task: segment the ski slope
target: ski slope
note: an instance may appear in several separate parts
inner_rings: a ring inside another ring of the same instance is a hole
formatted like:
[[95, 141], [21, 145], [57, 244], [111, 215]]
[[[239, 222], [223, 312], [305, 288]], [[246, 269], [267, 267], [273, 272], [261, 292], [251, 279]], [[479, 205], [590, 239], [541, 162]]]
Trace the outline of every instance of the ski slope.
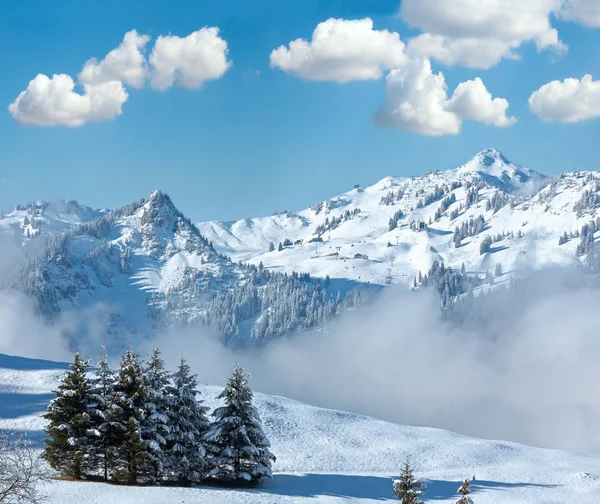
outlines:
[[[531, 447], [507, 442], [474, 439], [439, 429], [402, 426], [348, 413], [314, 407], [284, 398], [256, 393], [256, 402], [277, 459], [273, 481], [265, 488], [249, 490], [234, 490], [206, 487], [186, 489], [180, 488], [132, 488], [95, 483], [54, 482], [46, 487], [49, 504], [89, 504], [244, 503], [298, 503], [305, 502], [340, 503], [364, 503], [396, 500], [391, 491], [391, 478], [396, 476], [403, 461], [409, 457], [415, 465], [417, 476], [425, 479], [428, 486], [426, 501], [448, 503], [457, 501], [456, 490], [464, 478], [475, 476], [472, 498], [478, 504], [509, 504], [526, 502], [536, 504], [565, 503], [598, 504], [600, 492], [600, 457]], [[39, 443], [44, 423], [40, 416], [64, 368], [63, 364], [0, 355], [0, 429], [29, 432], [32, 439]], [[200, 392], [212, 408], [220, 387], [203, 385]]]
[[[460, 167], [409, 178], [387, 177], [368, 187], [359, 187], [300, 211], [230, 222], [201, 222], [196, 225], [221, 253], [278, 271], [302, 271], [323, 279], [328, 274], [333, 281], [380, 285], [391, 284], [411, 285], [419, 272], [426, 273], [435, 260], [453, 268], [460, 268], [463, 263], [469, 273], [484, 275], [500, 263], [505, 272], [580, 264], [583, 258], [576, 255], [577, 238], [558, 246], [559, 236], [580, 230], [581, 226], [600, 215], [598, 205], [580, 212], [575, 209], [585, 190], [596, 194], [600, 177], [596, 171], [564, 173], [552, 179], [509, 161], [498, 150], [486, 149]], [[456, 227], [482, 214], [486, 226], [482, 232], [464, 239], [460, 247], [454, 246], [453, 235]], [[359, 208], [358, 214], [320, 235], [323, 242], [311, 242], [318, 234], [316, 229], [327, 221]], [[432, 202], [419, 207], [419, 203], [439, 187], [452, 185], [458, 186]], [[508, 236], [494, 243], [490, 253], [480, 254], [480, 244], [486, 236], [494, 237], [504, 233]], [[500, 209], [488, 209], [487, 204], [501, 192], [508, 195], [514, 204], [505, 203]], [[465, 208], [467, 188], [480, 185], [477, 202]], [[456, 199], [436, 221], [435, 216], [443, 198], [453, 195]], [[415, 219], [428, 223], [432, 222], [425, 231], [415, 232], [409, 226]], [[404, 214], [397, 222], [397, 228], [390, 231], [389, 221], [399, 209]], [[402, 191], [402, 196], [387, 204], [382, 201], [396, 191]], [[278, 244], [288, 238], [293, 244], [278, 252]], [[268, 252], [271, 241], [276, 250]]]

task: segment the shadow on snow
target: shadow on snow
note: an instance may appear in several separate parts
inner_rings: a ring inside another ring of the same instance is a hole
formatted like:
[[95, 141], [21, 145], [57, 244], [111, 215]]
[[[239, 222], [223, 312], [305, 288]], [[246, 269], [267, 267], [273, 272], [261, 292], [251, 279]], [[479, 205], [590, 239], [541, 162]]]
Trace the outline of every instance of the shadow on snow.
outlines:
[[[392, 477], [364, 475], [318, 474], [308, 473], [310, 474], [275, 474], [273, 481], [264, 488], [244, 490], [255, 493], [300, 497], [311, 497], [328, 496], [353, 499], [365, 499], [398, 501], [392, 491]], [[443, 500], [455, 497], [462, 481], [430, 480], [425, 480], [427, 487], [425, 495], [427, 501]], [[553, 487], [557, 485], [548, 485], [528, 483], [511, 483], [477, 480], [471, 483], [472, 494], [476, 494], [483, 489], [504, 491], [512, 488], [533, 487]]]

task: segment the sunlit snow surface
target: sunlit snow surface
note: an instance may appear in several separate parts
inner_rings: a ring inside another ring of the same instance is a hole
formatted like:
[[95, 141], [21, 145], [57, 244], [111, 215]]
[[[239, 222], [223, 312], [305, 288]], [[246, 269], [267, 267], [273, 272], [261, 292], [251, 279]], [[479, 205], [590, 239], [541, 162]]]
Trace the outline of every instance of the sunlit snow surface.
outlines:
[[[582, 258], [576, 256], [577, 238], [558, 246], [559, 237], [565, 232], [574, 232], [599, 214], [597, 208], [578, 214], [573, 208], [586, 189], [594, 191], [600, 176], [597, 172], [569, 172], [557, 177], [552, 188], [549, 184], [540, 189], [547, 177], [506, 160], [497, 150], [487, 149], [458, 168], [407, 178], [387, 177], [368, 187], [354, 188], [343, 194], [325, 201], [321, 210], [315, 206], [301, 211], [231, 222], [201, 222], [196, 225], [203, 235], [212, 242], [217, 250], [237, 260], [247, 260], [256, 264], [260, 262], [276, 271], [302, 271], [321, 278], [328, 274], [335, 283], [385, 284], [390, 283], [410, 285], [419, 271], [426, 273], [435, 259], [453, 268], [460, 268], [464, 262], [467, 272], [484, 275], [500, 262], [505, 274], [500, 283], [513, 273], [526, 270], [578, 264]], [[454, 193], [456, 200], [426, 231], [414, 232], [409, 227], [413, 220], [430, 221], [441, 204], [441, 199], [417, 209], [418, 201], [434, 191], [435, 186], [446, 186], [454, 182], [463, 184], [443, 196]], [[463, 239], [461, 247], [456, 248], [453, 241], [453, 231], [464, 222], [484, 215], [486, 225], [483, 233]], [[325, 243], [307, 243], [313, 237], [317, 226], [354, 208], [360, 208], [360, 214], [321, 235]], [[451, 220], [451, 213], [465, 203], [465, 183], [477, 184], [484, 181], [485, 185], [479, 192], [479, 201]], [[487, 203], [500, 188], [516, 197], [514, 208], [507, 204], [497, 212], [486, 210]], [[480, 245], [484, 237], [513, 232], [514, 236], [495, 242], [490, 253], [480, 255]], [[380, 201], [393, 190], [405, 193], [401, 199], [388, 206]], [[389, 220], [400, 209], [405, 215], [394, 230], [389, 231]], [[303, 240], [302, 244], [289, 246], [279, 252], [276, 247], [287, 238], [293, 242]], [[270, 241], [275, 244], [275, 252], [268, 252]], [[355, 259], [357, 252], [367, 258]]]
[[[507, 442], [480, 440], [437, 429], [402, 426], [352, 414], [313, 407], [284, 398], [256, 393], [256, 402], [276, 456], [274, 480], [264, 489], [248, 490], [230, 490], [206, 487], [189, 489], [171, 488], [134, 488], [92, 483], [55, 482], [47, 487], [48, 504], [149, 504], [190, 503], [370, 502], [395, 501], [391, 491], [391, 477], [395, 476], [406, 457], [411, 457], [419, 477], [427, 480], [427, 501], [446, 503], [457, 501], [456, 490], [464, 478], [477, 476], [471, 487], [473, 500], [478, 504], [540, 503], [566, 503], [597, 504], [600, 500], [600, 457], [531, 447]], [[40, 443], [44, 421], [39, 417], [64, 369], [64, 365], [0, 355], [0, 429], [27, 431], [35, 443]], [[202, 396], [212, 408], [216, 403], [214, 398], [221, 390], [215, 386], [202, 386]]]

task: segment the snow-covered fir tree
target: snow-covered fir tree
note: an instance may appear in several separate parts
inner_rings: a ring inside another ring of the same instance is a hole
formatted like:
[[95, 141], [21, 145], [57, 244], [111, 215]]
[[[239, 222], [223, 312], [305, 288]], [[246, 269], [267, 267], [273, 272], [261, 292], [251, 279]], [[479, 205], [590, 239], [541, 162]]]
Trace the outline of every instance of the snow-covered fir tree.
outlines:
[[144, 370], [146, 390], [146, 401], [143, 407], [144, 415], [141, 424], [142, 438], [147, 442], [153, 468], [152, 479], [156, 481], [160, 479], [164, 472], [165, 451], [167, 443], [167, 438], [170, 431], [169, 423], [169, 409], [171, 405], [171, 396], [169, 395], [170, 375], [165, 369], [165, 365], [158, 348], [155, 347]]
[[213, 413], [214, 421], [207, 436], [214, 466], [211, 475], [220, 480], [235, 483], [258, 483], [262, 478], [272, 478], [271, 465], [276, 457], [269, 451], [270, 443], [263, 431], [260, 416], [257, 410], [253, 405], [253, 393], [248, 383], [248, 377], [237, 363], [235, 368], [228, 380], [225, 389], [217, 398], [224, 400], [225, 406], [216, 409]]
[[456, 492], [461, 495], [461, 498], [455, 503], [458, 504], [474, 504], [474, 503], [470, 497], [467, 496], [470, 494], [470, 487], [469, 489], [470, 484], [468, 479], [466, 479]]
[[88, 361], [80, 359], [79, 353], [75, 353], [73, 363], [69, 365], [69, 369], [64, 375], [55, 393], [56, 397], [50, 401], [46, 412], [43, 416], [48, 422], [45, 431], [48, 437], [44, 441], [46, 445], [43, 456], [50, 466], [65, 476], [82, 479], [90, 470], [86, 455], [89, 441], [88, 432], [91, 426], [92, 397], [90, 391], [90, 384], [87, 377]]
[[169, 431], [167, 435], [166, 457], [165, 464], [168, 469], [169, 477], [181, 485], [188, 485], [199, 482], [207, 476], [211, 468], [207, 454], [204, 439], [209, 429], [208, 409], [198, 400], [197, 377], [191, 373], [190, 368], [186, 361], [182, 359], [177, 370], [172, 377], [172, 383], [167, 390], [169, 395], [170, 407], [168, 411], [169, 422]]
[[109, 470], [115, 462], [116, 454], [111, 442], [113, 438], [118, 438], [118, 432], [111, 423], [109, 417], [114, 397], [115, 374], [110, 368], [108, 362], [106, 348], [103, 346], [103, 353], [91, 382], [91, 393], [92, 401], [90, 429], [88, 431], [89, 441], [87, 454], [90, 464], [99, 470], [104, 480], [109, 480]]
[[400, 500], [402, 504], [419, 504], [423, 502], [420, 498], [422, 497], [425, 492], [425, 485], [421, 481], [416, 479], [413, 474], [413, 469], [408, 460], [404, 464], [399, 478], [393, 480], [393, 494]]
[[116, 479], [131, 484], [149, 481], [153, 474], [152, 459], [148, 445], [142, 438], [142, 430], [141, 425], [144, 418], [144, 407], [147, 402], [147, 393], [145, 381], [141, 364], [136, 354], [130, 348], [121, 360], [120, 367], [116, 378], [111, 408], [108, 416], [112, 426], [115, 430], [111, 443], [115, 448], [116, 452], [115, 465], [113, 474]]

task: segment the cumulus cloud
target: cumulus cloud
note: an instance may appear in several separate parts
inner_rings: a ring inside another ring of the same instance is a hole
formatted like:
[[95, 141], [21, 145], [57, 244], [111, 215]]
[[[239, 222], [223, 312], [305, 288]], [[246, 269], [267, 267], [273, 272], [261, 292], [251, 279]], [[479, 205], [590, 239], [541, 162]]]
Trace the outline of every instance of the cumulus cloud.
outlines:
[[112, 81], [94, 85], [83, 85], [83, 95], [74, 91], [75, 83], [69, 75], [63, 74], [55, 74], [50, 78], [43, 74], [38, 74], [29, 84], [26, 90], [20, 93], [13, 103], [9, 105], [8, 109], [11, 114], [19, 123], [43, 126], [65, 125], [73, 127], [80, 126], [90, 121], [101, 121], [115, 118], [122, 113], [122, 106], [129, 96], [120, 81]]
[[373, 116], [376, 124], [410, 131], [428, 136], [453, 135], [460, 133], [463, 118], [497, 126], [508, 126], [514, 123], [516, 119], [505, 116], [509, 105], [506, 99], [498, 98], [493, 99], [480, 78], [460, 83], [450, 100], [447, 95], [447, 87], [443, 73], [433, 74], [429, 60], [425, 59], [413, 59], [401, 68], [392, 70], [386, 78], [386, 100], [384, 106]]
[[545, 121], [549, 122], [554, 121], [558, 122], [573, 123], [600, 117], [600, 81], [594, 81], [591, 75], [587, 74], [581, 80], [574, 78], [568, 78], [562, 81], [555, 80], [542, 86], [531, 95], [528, 102], [531, 111]]
[[169, 89], [176, 82], [183, 87], [191, 89], [198, 89], [207, 81], [221, 78], [233, 64], [228, 58], [228, 46], [226, 41], [219, 36], [219, 27], [205, 27], [183, 38], [172, 35], [158, 37], [149, 59], [151, 67], [150, 75], [152, 87], [162, 91]]
[[432, 58], [449, 66], [462, 65], [473, 68], [487, 69], [499, 63], [503, 59], [518, 59], [518, 55], [513, 50], [518, 44], [492, 39], [463, 38], [455, 39], [439, 35], [425, 33], [409, 40], [407, 46], [407, 52], [410, 56], [422, 58]]
[[192, 89], [199, 88], [207, 80], [220, 78], [232, 64], [227, 58], [227, 42], [218, 36], [219, 28], [213, 27], [199, 30], [183, 38], [175, 36], [159, 36], [150, 57], [149, 66], [144, 50], [151, 38], [147, 35], [138, 34], [135, 29], [126, 33], [122, 42], [117, 48], [111, 51], [100, 61], [94, 58], [87, 61], [78, 76], [78, 82], [83, 92], [75, 90], [76, 83], [70, 75], [56, 74], [51, 77], [39, 73], [8, 107], [9, 112], [19, 123], [42, 126], [64, 125], [75, 127], [94, 121], [113, 119], [122, 113], [122, 106], [129, 97], [123, 84], [142, 89], [149, 77], [154, 88], [164, 91], [177, 82], [184, 87]]
[[404, 43], [400, 40], [399, 33], [373, 29], [373, 21], [369, 18], [354, 20], [335, 19], [331, 18], [318, 24], [313, 32], [311, 42], [300, 38], [290, 42], [288, 47], [282, 45], [270, 53], [270, 67], [278, 68], [287, 73], [308, 80], [344, 82], [362, 80], [372, 80], [382, 78], [383, 71], [402, 66], [406, 59]]
[[123, 41], [117, 48], [111, 51], [100, 61], [94, 58], [87, 61], [78, 77], [80, 83], [86, 85], [95, 85], [115, 81], [122, 81], [137, 89], [144, 86], [146, 78], [146, 59], [143, 53], [144, 48], [151, 38], [147, 35], [139, 35], [136, 30], [131, 30], [125, 34]]
[[474, 78], [476, 79], [460, 83], [455, 90], [448, 104], [448, 110], [453, 112], [462, 119], [472, 120], [499, 127], [510, 126], [516, 122], [516, 118], [512, 117], [507, 117], [506, 113], [509, 106], [508, 100], [501, 98], [492, 98], [491, 94], [486, 88], [480, 77]]
[[586, 26], [594, 28], [600, 27], [600, 3], [596, 0], [566, 0], [563, 5], [560, 11], [560, 16], [564, 19], [570, 21], [574, 21]]
[[562, 54], [569, 48], [559, 39], [557, 30], [551, 27], [550, 16], [560, 8], [563, 0], [485, 0], [446, 0], [442, 2], [435, 0], [402, 0], [400, 14], [405, 21], [426, 32], [409, 43], [409, 53], [422, 57], [431, 57], [449, 65], [457, 64], [475, 68], [488, 68], [495, 65], [503, 58], [516, 58], [515, 50], [523, 43], [531, 41], [535, 43], [538, 50], [551, 49]]

